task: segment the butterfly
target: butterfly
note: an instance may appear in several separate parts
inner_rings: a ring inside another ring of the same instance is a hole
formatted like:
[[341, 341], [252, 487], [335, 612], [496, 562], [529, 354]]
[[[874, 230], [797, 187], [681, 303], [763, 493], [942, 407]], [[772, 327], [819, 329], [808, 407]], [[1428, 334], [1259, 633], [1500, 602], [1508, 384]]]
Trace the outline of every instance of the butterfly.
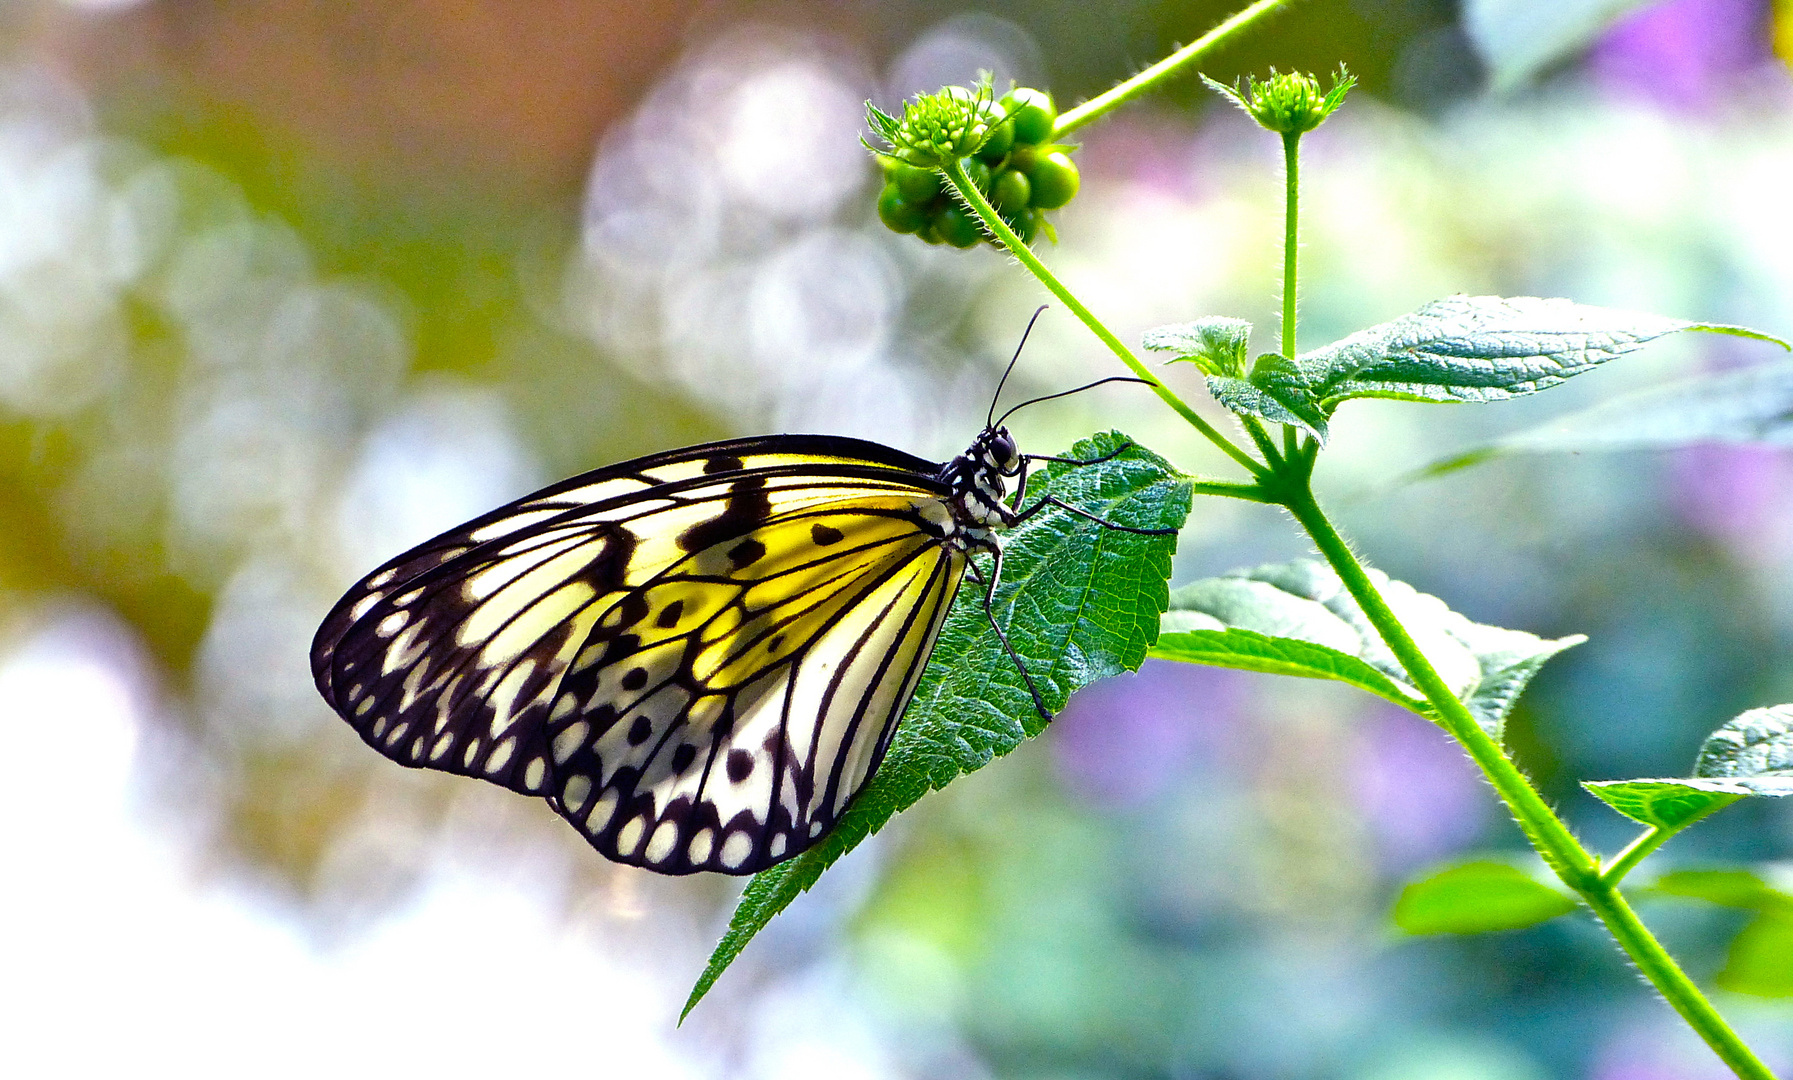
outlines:
[[[323, 697], [371, 747], [401, 764], [478, 777], [545, 801], [609, 859], [667, 873], [754, 873], [808, 849], [832, 827], [877, 768], [925, 666], [965, 572], [981, 580], [985, 612], [1045, 719], [1049, 714], [990, 608], [1004, 550], [997, 535], [1051, 506], [1130, 533], [1169, 534], [1113, 524], [1050, 496], [1022, 506], [1030, 464], [1067, 459], [1021, 454], [993, 404], [986, 425], [963, 454], [941, 464], [872, 442], [826, 435], [778, 435], [710, 443], [639, 458], [572, 477], [472, 520], [390, 560], [349, 590], [322, 623], [310, 652], [314, 679]], [[994, 557], [987, 578], [970, 556], [980, 550]]]

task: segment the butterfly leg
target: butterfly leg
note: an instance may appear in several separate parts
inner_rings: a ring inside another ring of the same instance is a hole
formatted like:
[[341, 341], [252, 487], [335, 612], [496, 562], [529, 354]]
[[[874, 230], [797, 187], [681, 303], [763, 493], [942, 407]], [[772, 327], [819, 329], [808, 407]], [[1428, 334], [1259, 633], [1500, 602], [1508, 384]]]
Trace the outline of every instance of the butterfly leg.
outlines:
[[1025, 521], [1046, 507], [1051, 506], [1082, 517], [1110, 529], [1141, 535], [1175, 535], [1179, 530], [1175, 528], [1143, 528], [1126, 526], [1111, 522], [1096, 515], [1069, 504], [1053, 496], [1046, 496], [1029, 507], [1014, 514], [1015, 523]]
[[1048, 455], [1021, 455], [1017, 484], [1013, 499], [1010, 504], [1010, 510], [1018, 510], [1025, 495], [1029, 468], [1033, 462], [1046, 462], [1067, 464], [1076, 467], [1098, 464], [1112, 460], [1136, 445], [1129, 441], [1123, 443], [1111, 452], [1094, 459], [1079, 459]]
[[1020, 674], [1033, 700], [1036, 710], [1043, 720], [1051, 721], [1052, 715], [1045, 705], [1030, 675], [995, 616], [993, 610], [993, 590], [1000, 581], [1003, 553], [1000, 546], [993, 543], [986, 548], [993, 553], [994, 563], [991, 576], [987, 581], [974, 561], [967, 560], [967, 567], [984, 589], [983, 604], [986, 617], [1015, 667]]

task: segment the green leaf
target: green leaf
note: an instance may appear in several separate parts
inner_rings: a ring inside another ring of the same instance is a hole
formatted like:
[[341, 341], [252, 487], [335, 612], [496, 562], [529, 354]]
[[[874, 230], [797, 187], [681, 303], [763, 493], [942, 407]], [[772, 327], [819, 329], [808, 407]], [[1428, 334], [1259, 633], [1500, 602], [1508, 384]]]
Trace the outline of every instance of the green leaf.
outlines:
[[1793, 796], [1793, 705], [1780, 705], [1743, 712], [1712, 734], [1702, 745], [1692, 778], [1667, 778], [1584, 782], [1583, 787], [1629, 818], [1671, 833], [1747, 796]]
[[[1733, 868], [1674, 871], [1657, 879], [1646, 891], [1657, 895], [1695, 899], [1757, 913], [1732, 942], [1726, 964], [1714, 981], [1728, 991], [1771, 997], [1793, 997], [1793, 895], [1754, 870]], [[1793, 878], [1784, 866], [1778, 868], [1780, 878]]]
[[1729, 782], [1700, 780], [1649, 779], [1645, 780], [1583, 782], [1582, 786], [1620, 813], [1638, 822], [1669, 832], [1674, 832], [1748, 795], [1749, 791]]
[[1562, 886], [1544, 880], [1513, 864], [1489, 859], [1452, 865], [1404, 887], [1393, 909], [1395, 926], [1410, 934], [1471, 934], [1528, 927], [1568, 913], [1575, 909], [1577, 901]]
[[1793, 445], [1793, 361], [1778, 361], [1733, 372], [1703, 375], [1624, 394], [1446, 458], [1418, 470], [1410, 479], [1434, 476], [1513, 454], [1606, 452], [1673, 448], [1706, 443]]
[[1256, 415], [1272, 422], [1294, 424], [1309, 431], [1323, 441], [1327, 436], [1329, 411], [1324, 409], [1304, 383], [1302, 375], [1294, 362], [1276, 353], [1267, 353], [1258, 358], [1248, 379], [1209, 377], [1207, 381], [1211, 392], [1220, 403], [1235, 413]]
[[1191, 322], [1154, 328], [1143, 334], [1142, 343], [1147, 350], [1171, 352], [1175, 354], [1170, 362], [1189, 361], [1211, 376], [1242, 376], [1246, 369], [1246, 358], [1252, 324], [1245, 320], [1221, 316], [1213, 316]]
[[1793, 896], [1778, 888], [1757, 871], [1738, 868], [1680, 869], [1663, 874], [1645, 888], [1648, 893], [1686, 899], [1696, 899], [1724, 906], [1756, 911], [1781, 910], [1793, 915]]
[[[1199, 581], [1173, 592], [1161, 635], [1150, 654], [1157, 658], [1343, 681], [1432, 718], [1431, 709], [1330, 567], [1321, 562], [1303, 559]], [[1478, 624], [1449, 609], [1442, 601], [1370, 569], [1373, 584], [1442, 676], [1488, 733], [1499, 739], [1507, 715], [1530, 679], [1548, 658], [1586, 639], [1578, 635], [1550, 641], [1525, 632]]]
[[1278, 405], [1298, 415], [1303, 411], [1290, 405], [1297, 390], [1305, 393], [1322, 416], [1328, 418], [1342, 401], [1364, 397], [1436, 402], [1484, 402], [1502, 400], [1543, 390], [1667, 334], [1690, 329], [1780, 341], [1748, 329], [1582, 305], [1559, 299], [1455, 296], [1431, 303], [1416, 312], [1362, 331], [1293, 360], [1293, 374], [1273, 365], [1261, 381], [1255, 369], [1250, 382]]
[[1793, 912], [1767, 911], [1755, 918], [1742, 929], [1732, 943], [1725, 966], [1714, 980], [1720, 988], [1734, 992], [1774, 998], [1793, 997]]
[[1779, 705], [1745, 711], [1713, 733], [1702, 745], [1694, 771], [1696, 777], [1728, 780], [1758, 795], [1781, 796], [1793, 794], [1793, 705]]
[[[1004, 755], [1045, 727], [1020, 676], [983, 613], [981, 591], [969, 573], [940, 635], [930, 662], [881, 766], [831, 833], [810, 851], [756, 875], [746, 886], [725, 934], [688, 998], [686, 1016], [753, 936], [843, 855], [925, 794]], [[1047, 510], [1005, 536], [1004, 579], [993, 607], [1049, 709], [1058, 711], [1074, 690], [1098, 679], [1139, 667], [1158, 631], [1176, 538], [1125, 533], [1072, 514]], [[1190, 510], [1189, 482], [1160, 457], [1135, 445], [1110, 461], [1079, 467], [1054, 462], [1029, 482], [1029, 499], [1049, 494], [1115, 523], [1142, 528], [1180, 528]], [[1112, 431], [1079, 442], [1065, 456], [1097, 459], [1130, 441]]]

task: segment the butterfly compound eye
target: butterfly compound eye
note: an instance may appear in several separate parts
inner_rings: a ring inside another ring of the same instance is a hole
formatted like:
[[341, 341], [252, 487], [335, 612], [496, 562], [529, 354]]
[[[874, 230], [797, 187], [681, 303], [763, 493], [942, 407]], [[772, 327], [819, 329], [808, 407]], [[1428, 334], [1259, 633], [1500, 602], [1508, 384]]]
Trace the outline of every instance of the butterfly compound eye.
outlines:
[[1018, 449], [1014, 439], [1005, 428], [997, 430], [990, 447], [991, 456], [996, 465], [1005, 473], [1012, 472], [1019, 463]]

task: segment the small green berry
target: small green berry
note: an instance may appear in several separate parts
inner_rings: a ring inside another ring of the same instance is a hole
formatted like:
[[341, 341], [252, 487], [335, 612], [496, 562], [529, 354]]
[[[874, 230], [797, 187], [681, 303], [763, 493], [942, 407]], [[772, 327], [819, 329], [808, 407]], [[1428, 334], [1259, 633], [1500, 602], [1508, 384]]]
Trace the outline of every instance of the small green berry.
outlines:
[[1032, 157], [1027, 167], [1027, 174], [1031, 184], [1031, 206], [1040, 209], [1055, 209], [1063, 206], [1074, 198], [1080, 187], [1080, 172], [1068, 154], [1060, 149], [1046, 154]]
[[1031, 245], [1040, 228], [1041, 216], [1037, 211], [1023, 210], [1012, 214], [1004, 213], [1003, 218], [1015, 232], [1022, 242]]
[[883, 188], [877, 203], [878, 216], [887, 227], [898, 233], [914, 233], [928, 223], [930, 217], [924, 205], [918, 206], [906, 199], [903, 194], [899, 182], [893, 181]]
[[1050, 140], [1057, 117], [1057, 111], [1050, 94], [1036, 89], [1022, 87], [1012, 90], [1001, 99], [1000, 108], [1011, 116], [1017, 143], [1036, 145]]
[[955, 205], [948, 207], [936, 216], [933, 223], [933, 229], [941, 241], [957, 248], [968, 248], [982, 240], [982, 231], [980, 223], [970, 212], [961, 207]]
[[890, 178], [905, 200], [915, 206], [923, 206], [935, 197], [941, 191], [941, 176], [936, 170], [919, 168], [899, 162], [890, 169]]
[[993, 203], [1006, 214], [1019, 214], [1028, 209], [1032, 196], [1032, 186], [1028, 176], [1018, 170], [1008, 169], [998, 174], [994, 182], [991, 198]]
[[1015, 143], [1015, 129], [1012, 122], [1004, 122], [993, 129], [990, 135], [978, 152], [977, 157], [993, 166], [1001, 161]]
[[965, 169], [967, 176], [980, 191], [987, 193], [991, 190], [992, 174], [989, 166], [975, 158], [966, 158], [962, 163]]

